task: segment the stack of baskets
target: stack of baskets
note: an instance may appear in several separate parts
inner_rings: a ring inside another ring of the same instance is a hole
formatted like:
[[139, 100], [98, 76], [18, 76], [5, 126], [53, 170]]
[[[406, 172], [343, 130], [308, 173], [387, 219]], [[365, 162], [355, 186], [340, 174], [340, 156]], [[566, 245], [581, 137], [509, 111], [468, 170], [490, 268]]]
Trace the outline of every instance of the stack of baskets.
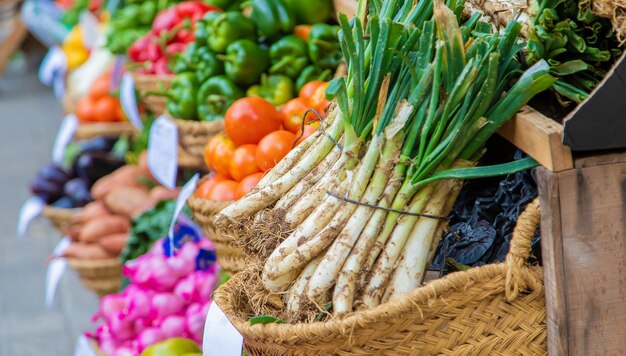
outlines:
[[489, 265], [451, 274], [441, 279], [432, 281], [398, 301], [384, 304], [370, 310], [358, 311], [343, 319], [333, 319], [329, 321], [297, 324], [262, 324], [250, 325], [247, 320], [255, 314], [249, 306], [251, 299], [260, 300], [267, 299], [265, 295], [257, 295], [247, 289], [259, 279], [259, 271], [255, 269], [239, 273], [215, 292], [214, 299], [236, 328], [244, 337], [245, 348], [248, 355], [302, 355], [325, 354], [359, 355], [378, 354], [409, 355], [451, 354], [456, 355], [471, 355], [516, 354], [531, 355], [546, 354], [547, 348], [545, 303], [542, 267], [526, 265], [530, 252], [530, 244], [540, 220], [538, 201], [533, 201], [519, 218], [511, 243], [510, 250], [504, 263]]

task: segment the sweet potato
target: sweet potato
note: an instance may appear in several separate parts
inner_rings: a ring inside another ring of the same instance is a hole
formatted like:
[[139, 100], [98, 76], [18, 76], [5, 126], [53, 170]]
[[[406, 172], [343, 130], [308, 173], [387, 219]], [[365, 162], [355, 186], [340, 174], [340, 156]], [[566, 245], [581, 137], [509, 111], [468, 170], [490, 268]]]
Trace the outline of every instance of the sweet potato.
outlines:
[[79, 224], [83, 224], [88, 221], [103, 216], [112, 214], [111, 213], [102, 202], [97, 201], [93, 201], [85, 206], [74, 218], [74, 221]]
[[105, 195], [104, 200], [105, 204], [113, 213], [129, 217], [133, 217], [133, 212], [139, 207], [143, 205], [149, 198], [149, 194], [143, 189], [132, 187], [123, 186], [114, 188], [107, 194]]
[[104, 196], [114, 188], [122, 186], [131, 186], [147, 190], [149, 188], [146, 187], [140, 182], [142, 177], [146, 178], [146, 175], [142, 168], [136, 166], [128, 165], [123, 167], [122, 167], [109, 175], [102, 178], [94, 184], [91, 190], [92, 197], [96, 200], [100, 200], [104, 198]]
[[114, 258], [117, 256], [108, 252], [101, 246], [97, 244], [85, 244], [77, 242], [72, 242], [68, 247], [62, 255], [62, 257], [81, 259], [105, 259]]
[[105, 236], [98, 240], [98, 244], [104, 248], [108, 252], [117, 256], [121, 253], [128, 239], [128, 233], [119, 233]]
[[117, 215], [110, 215], [108, 216], [104, 216], [87, 222], [82, 229], [79, 236], [79, 241], [86, 243], [95, 243], [101, 238], [108, 235], [119, 233], [125, 233], [129, 231], [131, 226], [128, 217]]
[[157, 186], [150, 191], [150, 197], [157, 199], [157, 203], [158, 202], [162, 200], [175, 199], [177, 198], [179, 194], [179, 190], [178, 188], [171, 190], [168, 189], [162, 186]]

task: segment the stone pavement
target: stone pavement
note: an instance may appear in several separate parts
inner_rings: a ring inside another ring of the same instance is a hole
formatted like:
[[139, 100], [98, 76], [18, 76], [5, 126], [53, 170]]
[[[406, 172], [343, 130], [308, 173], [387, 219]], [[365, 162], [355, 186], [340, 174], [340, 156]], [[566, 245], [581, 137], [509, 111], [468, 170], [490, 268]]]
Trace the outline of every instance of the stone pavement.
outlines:
[[51, 90], [42, 86], [37, 80], [35, 68], [30, 68], [30, 73], [10, 73], [0, 76], [0, 356], [36, 356], [43, 355], [58, 356], [73, 355], [76, 339], [82, 331], [93, 328], [90, 322], [91, 315], [97, 310], [97, 299], [95, 295], [83, 288], [74, 271], [67, 270], [58, 289], [54, 308], [46, 310], [44, 303], [46, 260], [61, 236], [41, 217], [31, 225], [26, 237], [19, 239], [15, 233], [18, 213], [21, 205], [29, 196], [27, 185], [39, 167], [50, 161], [52, 145], [64, 112], [54, 97]]

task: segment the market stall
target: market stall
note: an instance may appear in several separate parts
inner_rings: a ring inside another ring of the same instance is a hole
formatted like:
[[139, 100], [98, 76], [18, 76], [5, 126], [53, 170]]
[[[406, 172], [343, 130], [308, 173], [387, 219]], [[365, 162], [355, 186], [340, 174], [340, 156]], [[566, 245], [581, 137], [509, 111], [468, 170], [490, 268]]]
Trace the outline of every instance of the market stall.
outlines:
[[96, 353], [106, 355], [223, 355], [326, 354], [538, 354], [619, 353], [624, 320], [621, 271], [624, 234], [622, 212], [624, 125], [623, 9], [614, 1], [442, 1], [293, 0], [87, 1], [58, 1], [67, 35], [50, 50], [39, 71], [42, 81], [52, 87], [67, 111], [53, 150], [53, 163], [41, 169], [32, 183], [33, 205], [66, 237], [54, 258], [66, 260], [79, 274], [85, 287], [102, 297], [93, 330], [85, 333]]

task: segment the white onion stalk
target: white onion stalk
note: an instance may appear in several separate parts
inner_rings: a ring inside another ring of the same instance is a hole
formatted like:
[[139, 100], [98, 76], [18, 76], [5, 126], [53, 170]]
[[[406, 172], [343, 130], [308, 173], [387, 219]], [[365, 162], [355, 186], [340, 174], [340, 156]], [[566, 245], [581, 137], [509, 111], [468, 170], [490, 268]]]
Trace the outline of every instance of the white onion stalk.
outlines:
[[296, 280], [290, 288], [286, 295], [287, 313], [296, 313], [300, 311], [302, 307], [302, 302], [306, 299], [305, 292], [307, 286], [311, 276], [312, 276], [319, 264], [322, 259], [322, 255], [321, 255], [311, 261], [300, 274]]

